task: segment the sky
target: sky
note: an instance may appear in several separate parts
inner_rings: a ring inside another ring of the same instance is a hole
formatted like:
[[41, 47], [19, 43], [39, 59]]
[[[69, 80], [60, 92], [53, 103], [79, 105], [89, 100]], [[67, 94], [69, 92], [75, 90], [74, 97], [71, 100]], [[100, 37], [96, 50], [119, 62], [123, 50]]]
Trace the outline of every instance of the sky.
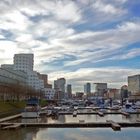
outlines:
[[115, 88], [120, 88], [122, 85], [127, 84], [127, 79], [128, 75], [140, 74], [140, 4], [140, 0], [0, 0], [0, 64], [8, 64], [13, 63], [13, 57], [15, 53], [34, 53], [35, 64], [34, 69], [42, 73], [48, 74], [50, 83], [54, 80], [61, 77], [65, 77], [68, 84], [72, 84], [74, 91], [83, 91], [83, 85], [87, 82], [95, 83], [98, 82], [108, 82], [108, 87]]

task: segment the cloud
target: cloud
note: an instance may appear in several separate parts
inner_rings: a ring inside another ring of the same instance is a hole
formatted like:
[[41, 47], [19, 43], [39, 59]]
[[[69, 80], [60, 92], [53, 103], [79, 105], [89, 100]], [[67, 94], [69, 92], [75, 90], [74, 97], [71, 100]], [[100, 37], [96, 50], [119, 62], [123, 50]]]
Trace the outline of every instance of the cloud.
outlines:
[[117, 55], [112, 57], [113, 58], [108, 58], [111, 60], [116, 59], [121, 60], [130, 59], [135, 57], [140, 56], [140, 49], [138, 48], [133, 48], [135, 49], [131, 49], [127, 51], [126, 51], [122, 54]]
[[[70, 82], [75, 84], [79, 88], [84, 81], [91, 81], [90, 76], [94, 79], [91, 75], [95, 76], [97, 81], [103, 80], [102, 78], [96, 77], [95, 70], [98, 76], [101, 71], [101, 75], [111, 84], [118, 87], [126, 80], [119, 78], [120, 79], [112, 82], [113, 74], [109, 80], [109, 73], [103, 72], [99, 69], [99, 73], [94, 67], [94, 64], [99, 64], [102, 62], [109, 61], [113, 62], [116, 60], [126, 60], [134, 58], [140, 54], [139, 48], [134, 46], [130, 49], [128, 46], [140, 42], [139, 38], [140, 34], [140, 21], [139, 17], [136, 18], [129, 10], [127, 6], [132, 6], [128, 0], [95, 0], [76, 0], [78, 1], [70, 0], [36, 0], [32, 1], [26, 0], [16, 0], [16, 2], [13, 0], [1, 0], [0, 3], [0, 64], [12, 62], [13, 53], [34, 53], [35, 57], [35, 70], [50, 74], [51, 80], [61, 76], [66, 76]], [[116, 75], [118, 73], [112, 73]]]
[[105, 4], [101, 1], [98, 0], [98, 2], [97, 0], [94, 4], [93, 2], [93, 8], [98, 11], [101, 12], [105, 13], [106, 14], [117, 14], [118, 11], [118, 13], [122, 12], [121, 9], [117, 8], [114, 6], [110, 4]]
[[[127, 50], [127, 46], [139, 41], [140, 29], [139, 22], [127, 22], [120, 25], [117, 25], [117, 27], [113, 29], [105, 30], [101, 32], [102, 31], [93, 32], [89, 31], [81, 33], [75, 34], [66, 39], [60, 41], [63, 43], [60, 45], [67, 45], [67, 48], [64, 48], [68, 51], [71, 51], [79, 58], [74, 61], [67, 63], [66, 62], [66, 66], [73, 66], [79, 64], [81, 64], [86, 62], [88, 63], [93, 62], [97, 63], [95, 62], [111, 59], [113, 54], [113, 58], [120, 59], [122, 58], [123, 60], [123, 57], [116, 58], [119, 56], [116, 54], [120, 53], [120, 55], [124, 53], [120, 51], [122, 50], [123, 52], [126, 48]], [[135, 57], [135, 55], [132, 55], [132, 51], [130, 56], [130, 52], [126, 51], [125, 50], [125, 54], [126, 54], [128, 59], [131, 58]], [[131, 50], [134, 52], [138, 51], [138, 49], [133, 49], [135, 50]], [[137, 57], [139, 54], [140, 53], [137, 53]], [[75, 51], [75, 52], [73, 51], [74, 49]], [[128, 56], [127, 53], [128, 53], [129, 53]], [[131, 31], [131, 35], [130, 33]]]
[[3, 59], [4, 58], [5, 59], [12, 58], [14, 54], [16, 49], [17, 49], [16, 44], [15, 42], [5, 40], [1, 40], [0, 43], [2, 44], [0, 45], [4, 47], [2, 48], [1, 49], [0, 54], [0, 58]]
[[23, 31], [28, 27], [28, 23], [29, 25], [30, 23], [26, 16], [23, 15], [23, 14], [16, 10], [14, 10], [9, 13], [4, 14], [4, 16], [1, 16], [0, 19], [0, 29], [9, 30], [14, 30]]

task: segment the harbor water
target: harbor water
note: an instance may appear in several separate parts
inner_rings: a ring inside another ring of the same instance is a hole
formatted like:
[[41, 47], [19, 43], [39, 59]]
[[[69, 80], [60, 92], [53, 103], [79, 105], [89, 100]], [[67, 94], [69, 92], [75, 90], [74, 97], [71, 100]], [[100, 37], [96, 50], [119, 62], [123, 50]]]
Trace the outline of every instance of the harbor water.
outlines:
[[140, 128], [124, 128], [120, 131], [115, 131], [115, 132], [110, 128], [20, 128], [22, 129], [10, 130], [4, 131], [0, 130], [0, 140], [139, 140], [140, 136]]

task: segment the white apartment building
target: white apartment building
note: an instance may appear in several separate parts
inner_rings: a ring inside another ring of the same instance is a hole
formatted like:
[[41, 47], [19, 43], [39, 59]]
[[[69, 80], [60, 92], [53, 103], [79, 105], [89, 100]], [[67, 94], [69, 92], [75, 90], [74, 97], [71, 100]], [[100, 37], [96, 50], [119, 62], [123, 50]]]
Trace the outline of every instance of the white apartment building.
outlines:
[[20, 53], [22, 54], [15, 54], [14, 57], [14, 70], [18, 70], [23, 71], [28, 73], [29, 71], [33, 71], [34, 61], [34, 55], [32, 54], [24, 54]]
[[27, 80], [27, 82], [28, 86], [36, 90], [40, 90], [44, 88], [44, 81], [40, 79], [39, 79], [38, 75], [36, 71], [33, 71], [34, 63], [34, 55], [32, 54], [15, 54], [14, 57], [14, 70], [17, 70], [26, 72], [28, 77]]
[[44, 88], [43, 91], [45, 98], [50, 100], [53, 99], [54, 99], [55, 94], [55, 90], [50, 88]]
[[[20, 84], [28, 86], [40, 92], [46, 87], [44, 87], [44, 83], [46, 79], [45, 80], [40, 78], [38, 75], [39, 74], [35, 71], [33, 71], [34, 63], [34, 55], [32, 54], [26, 54], [20, 53], [22, 54], [15, 54], [14, 57], [14, 64], [5, 64], [1, 65], [0, 72], [0, 84]], [[49, 92], [47, 88], [48, 93], [50, 93], [50, 90], [51, 90], [50, 88]], [[52, 94], [54, 92], [52, 91], [51, 91]]]

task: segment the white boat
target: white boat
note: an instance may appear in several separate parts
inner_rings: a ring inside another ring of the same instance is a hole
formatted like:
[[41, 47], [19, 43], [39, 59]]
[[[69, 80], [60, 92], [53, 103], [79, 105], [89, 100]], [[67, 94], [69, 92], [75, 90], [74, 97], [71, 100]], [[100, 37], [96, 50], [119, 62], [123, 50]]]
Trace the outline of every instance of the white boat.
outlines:
[[25, 118], [38, 118], [40, 115], [41, 107], [39, 105], [38, 99], [29, 99], [27, 102], [26, 107], [25, 107], [23, 112], [22, 113], [22, 117]]

